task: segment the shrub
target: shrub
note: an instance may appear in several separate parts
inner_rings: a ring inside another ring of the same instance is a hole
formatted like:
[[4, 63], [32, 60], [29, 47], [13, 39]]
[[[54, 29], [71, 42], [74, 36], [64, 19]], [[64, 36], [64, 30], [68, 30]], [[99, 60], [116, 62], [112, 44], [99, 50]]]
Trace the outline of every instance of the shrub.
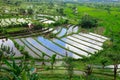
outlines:
[[25, 15], [26, 13], [25, 9], [21, 8], [19, 10], [19, 14], [21, 15]]
[[28, 15], [32, 15], [34, 13], [33, 9], [29, 8], [28, 10], [27, 8], [27, 13]]
[[49, 36], [51, 38], [55, 38], [56, 36], [56, 34], [50, 33]]
[[97, 19], [94, 18], [88, 15], [86, 15], [82, 17], [80, 25], [81, 25], [81, 27], [85, 28], [89, 28], [96, 27], [98, 22]]
[[32, 23], [35, 24], [33, 29], [35, 30], [42, 29], [43, 25], [43, 24], [36, 22]]
[[69, 20], [67, 19], [61, 19], [52, 24], [53, 26], [57, 26], [61, 25], [68, 24]]

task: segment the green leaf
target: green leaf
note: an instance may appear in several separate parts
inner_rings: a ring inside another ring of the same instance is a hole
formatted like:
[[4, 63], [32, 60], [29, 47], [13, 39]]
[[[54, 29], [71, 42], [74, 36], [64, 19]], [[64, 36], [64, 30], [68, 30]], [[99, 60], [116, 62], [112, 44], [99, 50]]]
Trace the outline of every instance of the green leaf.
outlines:
[[26, 71], [23, 71], [21, 75], [22, 76], [22, 80], [29, 80], [27, 76], [27, 75]]
[[7, 60], [3, 60], [8, 67], [12, 67], [12, 66]]
[[13, 67], [7, 60], [3, 60], [5, 63], [10, 69], [11, 70], [16, 71]]

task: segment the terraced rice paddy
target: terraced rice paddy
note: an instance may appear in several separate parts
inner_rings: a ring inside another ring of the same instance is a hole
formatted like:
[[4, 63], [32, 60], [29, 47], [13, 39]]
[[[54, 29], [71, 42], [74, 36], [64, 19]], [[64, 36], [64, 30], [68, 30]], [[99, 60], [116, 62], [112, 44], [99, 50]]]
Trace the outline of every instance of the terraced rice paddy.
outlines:
[[93, 79], [106, 80], [114, 80], [116, 76], [116, 80], [120, 80], [120, 65], [119, 60], [120, 54], [119, 56], [120, 48], [119, 50], [120, 42], [120, 34], [119, 36], [120, 30], [120, 21], [119, 23], [120, 15], [119, 2], [112, 0], [113, 2], [97, 0], [39, 0], [0, 0], [0, 29], [0, 80], [7, 79], [16, 80], [17, 78], [23, 80], [24, 77], [29, 80], [35, 78], [33, 79], [50, 80], [55, 80], [59, 79], [64, 80], [81, 80], [85, 79], [89, 80]]
[[31, 23], [31, 20], [28, 18], [9, 18], [11, 19], [7, 18], [5, 19], [0, 19], [0, 26], [8, 26], [12, 24], [12, 25], [15, 24], [15, 25], [18, 24], [27, 23]]
[[[30, 56], [35, 57], [33, 58], [38, 58], [42, 56], [42, 53], [45, 53], [46, 54], [45, 58], [49, 58], [50, 57], [54, 54], [57, 54], [57, 58], [61, 58], [65, 56], [70, 56], [77, 59], [84, 57], [88, 57], [92, 55], [90, 54], [94, 54], [100, 50], [104, 49], [102, 48], [103, 42], [107, 40], [108, 38], [105, 37], [94, 33], [83, 33], [73, 34], [77, 32], [78, 28], [77, 26], [71, 25], [72, 26], [68, 25], [71, 26], [68, 29], [66, 28], [59, 27], [53, 30], [53, 29], [48, 30], [43, 33], [47, 33], [46, 32], [51, 30], [53, 34], [56, 34], [56, 38], [50, 39], [48, 39], [42, 36], [33, 37], [19, 38], [15, 39], [16, 42], [23, 46], [25, 46], [25, 50], [29, 52]], [[6, 41], [8, 42], [4, 42], [0, 41], [0, 44], [4, 43], [4, 44], [8, 43], [12, 43], [13, 44], [8, 44], [11, 46], [9, 47], [15, 48], [13, 43], [10, 40]], [[19, 51], [16, 49], [14, 49], [16, 53]], [[68, 34], [72, 34], [72, 35], [68, 35]], [[15, 54], [17, 55], [19, 54]]]

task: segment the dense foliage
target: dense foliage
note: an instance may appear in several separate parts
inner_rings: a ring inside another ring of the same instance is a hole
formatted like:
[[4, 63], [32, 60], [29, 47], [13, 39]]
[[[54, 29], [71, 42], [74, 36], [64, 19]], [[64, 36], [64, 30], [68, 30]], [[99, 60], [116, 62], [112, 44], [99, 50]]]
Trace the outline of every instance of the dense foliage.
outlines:
[[80, 25], [81, 23], [81, 27], [85, 28], [89, 28], [96, 27], [98, 22], [96, 19], [88, 15], [86, 15], [82, 17], [81, 21]]

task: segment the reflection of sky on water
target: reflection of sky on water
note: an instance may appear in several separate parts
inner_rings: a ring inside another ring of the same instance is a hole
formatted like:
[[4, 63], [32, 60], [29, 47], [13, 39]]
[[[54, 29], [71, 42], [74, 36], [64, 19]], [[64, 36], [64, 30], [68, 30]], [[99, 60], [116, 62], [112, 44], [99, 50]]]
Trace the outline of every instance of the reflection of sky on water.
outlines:
[[80, 35], [73, 34], [72, 36], [80, 40], [85, 41], [86, 41], [95, 45], [102, 46], [103, 43], [99, 42], [96, 41], [86, 37], [84, 37]]
[[28, 46], [34, 51], [38, 54], [41, 55], [41, 52], [39, 51], [29, 44], [29, 42], [28, 42], [24, 39], [22, 39], [24, 43]]
[[49, 50], [43, 46], [41, 45], [33, 39], [31, 38], [27, 38], [28, 43], [29, 42], [37, 48], [41, 50], [43, 52], [51, 56], [55, 53]]
[[30, 55], [31, 56], [35, 58], [38, 58], [37, 54], [36, 56], [35, 54], [31, 49], [26, 46], [26, 44], [25, 44], [19, 39], [14, 40], [22, 46], [25, 46], [25, 51], [27, 51]]
[[[75, 52], [75, 48], [71, 46], [60, 40], [56, 39], [53, 40], [53, 41], [58, 44], [65, 48], [66, 48], [74, 52]], [[76, 58], [81, 58], [81, 57], [71, 52], [67, 51], [69, 57], [70, 56]], [[64, 37], [64, 41], [67, 41], [66, 37], [65, 39]]]
[[80, 44], [80, 43], [93, 48], [99, 50], [103, 49], [101, 47], [88, 42], [75, 38], [71, 36], [67, 36], [68, 39], [75, 41], [79, 44]]
[[38, 40], [43, 44], [52, 50], [54, 50], [56, 52], [65, 56], [65, 54], [63, 54], [67, 51], [54, 44], [50, 41], [49, 40], [42, 37], [38, 37]]
[[51, 33], [55, 34], [61, 30], [61, 27], [58, 27]]
[[66, 28], [61, 29], [63, 30], [56, 36], [59, 37], [64, 36], [66, 34], [67, 30]]
[[[4, 46], [9, 46], [10, 48], [14, 47], [14, 46], [13, 42], [9, 39], [7, 41], [4, 39], [0, 39], [0, 48], [2, 43]], [[4, 42], [3, 43], [3, 41], [4, 41]]]
[[71, 32], [74, 30], [72, 30], [74, 26], [70, 26], [68, 30], [67, 29], [67, 34], [73, 33]]
[[[31, 37], [27, 38], [25, 39], [27, 40], [22, 40], [26, 43], [24, 44], [27, 45], [34, 51], [40, 54], [40, 53], [39, 50], [41, 50], [43, 52], [51, 56], [56, 53], [66, 56], [66, 54], [67, 52], [67, 55], [75, 58], [82, 58], [74, 53], [76, 53], [81, 55], [88, 56], [88, 55], [87, 51], [88, 52], [92, 53], [96, 51], [96, 49], [100, 50], [103, 49], [99, 46], [102, 46], [102, 42], [103, 42], [107, 39], [103, 39], [99, 37], [97, 37], [95, 33], [94, 35], [95, 35], [94, 37], [93, 34], [79, 33], [80, 34], [74, 34], [71, 36], [69, 36], [65, 38], [59, 39], [61, 40], [57, 39], [53, 39], [52, 41], [43, 37], [40, 36], [36, 39], [40, 42], [38, 42]], [[57, 37], [61, 37], [65, 35], [65, 34], [69, 34], [73, 32], [75, 33], [77, 32], [79, 27], [78, 26], [70, 25], [68, 29], [66, 28], [59, 27], [54, 30], [53, 33], [55, 34], [59, 32], [60, 31], [59, 35], [58, 33], [57, 36]], [[17, 49], [15, 47], [13, 43], [9, 38], [7, 42], [6, 40], [4, 43], [4, 45], [9, 46], [17, 53], [19, 53]], [[30, 53], [30, 54], [34, 54], [30, 49], [26, 48], [25, 49], [31, 52]], [[22, 44], [24, 45], [20, 40], [20, 43], [18, 38], [18, 42], [21, 46]], [[0, 46], [2, 43], [2, 39], [0, 39]], [[71, 51], [66, 51], [64, 48], [68, 49]], [[37, 50], [33, 47], [36, 47], [38, 49], [40, 49], [38, 50]], [[65, 47], [63, 48], [60, 47], [60, 46]], [[29, 45], [31, 44], [34, 46]]]
[[73, 27], [73, 31], [75, 34], [78, 30], [78, 26], [77, 25], [74, 29]]
[[[85, 51], [92, 53], [96, 52], [97, 50], [91, 48], [84, 45], [78, 43], [72, 40], [68, 39], [64, 42], [70, 43], [72, 46], [76, 46], [77, 48], [82, 50]], [[61, 40], [65, 40], [63, 39], [65, 38], [61, 39]]]
[[[14, 45], [14, 44], [9, 38], [7, 41], [4, 39], [0, 39], [0, 49], [2, 44], [5, 46], [9, 46], [12, 51], [13, 49], [13, 53], [14, 51], [17, 55], [18, 53], [17, 57], [19, 55], [20, 57], [20, 52], [18, 51]], [[3, 41], [4, 41], [4, 42], [3, 43]], [[15, 54], [15, 56], [16, 56], [16, 55]]]
[[[60, 45], [65, 48], [67, 48], [66, 45], [67, 44], [57, 39], [53, 39], [53, 43], [54, 42]], [[64, 55], [66, 55], [66, 52], [68, 56], [72, 56], [73, 55], [72, 52], [68, 51], [65, 50]]]
[[[74, 45], [74, 43], [69, 41], [68, 39], [65, 38], [62, 38], [63, 41], [67, 43], [69, 43], [69, 44], [66, 44], [66, 47], [68, 47], [71, 50], [77, 53], [85, 56], [88, 56], [88, 53], [85, 52], [77, 48], [74, 47], [72, 46], [71, 45]], [[70, 44], [72, 44], [70, 45]]]

